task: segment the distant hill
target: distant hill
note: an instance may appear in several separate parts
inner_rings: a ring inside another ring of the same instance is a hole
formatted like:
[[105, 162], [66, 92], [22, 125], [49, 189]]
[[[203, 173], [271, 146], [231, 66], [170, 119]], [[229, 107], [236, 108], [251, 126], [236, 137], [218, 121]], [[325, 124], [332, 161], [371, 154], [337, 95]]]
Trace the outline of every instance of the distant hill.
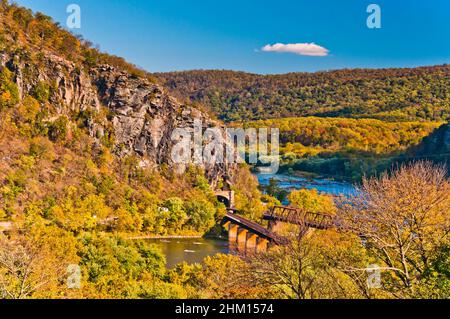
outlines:
[[391, 121], [436, 120], [448, 120], [450, 116], [450, 65], [428, 67], [385, 69], [350, 69], [326, 72], [308, 73], [292, 73], [280, 75], [260, 75], [241, 72], [213, 70], [209, 71], [194, 71], [161, 73], [153, 74], [173, 95], [191, 102], [199, 102], [205, 105], [224, 121], [256, 120], [261, 119], [308, 116], [333, 117], [374, 118]]

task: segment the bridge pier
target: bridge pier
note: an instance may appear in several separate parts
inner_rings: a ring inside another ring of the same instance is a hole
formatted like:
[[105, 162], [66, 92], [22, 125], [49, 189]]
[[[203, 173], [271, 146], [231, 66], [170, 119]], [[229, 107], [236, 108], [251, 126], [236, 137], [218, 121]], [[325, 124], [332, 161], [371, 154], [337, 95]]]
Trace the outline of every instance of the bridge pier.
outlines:
[[240, 227], [238, 228], [237, 237], [237, 242], [238, 246], [244, 247], [246, 246], [246, 242], [247, 238], [248, 230]]
[[231, 242], [235, 243], [237, 241], [239, 226], [231, 223], [229, 223], [228, 228], [228, 234], [229, 242]]
[[236, 248], [240, 251], [247, 253], [257, 253], [266, 252], [270, 245], [269, 240], [263, 238], [247, 229], [235, 224], [231, 222], [227, 222], [223, 225], [228, 231], [228, 239], [232, 247]]
[[256, 234], [248, 233], [247, 236], [246, 241], [246, 245], [245, 249], [247, 253], [252, 253], [256, 252], [258, 237]]
[[269, 241], [265, 239], [261, 238], [258, 238], [257, 240], [256, 251], [257, 253], [266, 252], [268, 250], [269, 246]]

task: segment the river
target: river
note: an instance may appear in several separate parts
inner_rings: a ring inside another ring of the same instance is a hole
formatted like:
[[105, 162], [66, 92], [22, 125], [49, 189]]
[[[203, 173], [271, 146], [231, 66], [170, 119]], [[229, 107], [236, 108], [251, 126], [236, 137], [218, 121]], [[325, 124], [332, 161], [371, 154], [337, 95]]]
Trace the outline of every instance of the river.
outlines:
[[161, 250], [166, 257], [166, 264], [167, 268], [172, 268], [179, 263], [186, 261], [188, 264], [199, 263], [206, 257], [221, 253], [229, 254], [229, 245], [227, 240], [204, 238], [177, 238], [175, 239], [149, 239], [148, 241], [155, 244], [160, 247]]
[[339, 182], [329, 179], [321, 179], [300, 177], [291, 175], [283, 174], [257, 174], [256, 176], [260, 185], [267, 186], [269, 183], [270, 179], [276, 179], [278, 187], [286, 190], [291, 191], [295, 189], [317, 189], [319, 193], [328, 194], [328, 195], [337, 196], [343, 195], [347, 196], [351, 195], [355, 193], [355, 188], [352, 184], [345, 182]]
[[[166, 257], [166, 267], [171, 268], [184, 261], [190, 264], [199, 263], [207, 256], [214, 255], [218, 253], [224, 253], [226, 254], [230, 252], [228, 241], [219, 239], [203, 238], [179, 238], [175, 239], [149, 239], [149, 241], [159, 246]], [[329, 194], [335, 196], [344, 195], [348, 196], [355, 192], [355, 188], [351, 184], [343, 182], [338, 182], [326, 179], [313, 179], [281, 174], [258, 174], [256, 176], [261, 185], [267, 185], [272, 177], [278, 182], [278, 187], [288, 190], [307, 188], [305, 189], [317, 189], [320, 193]]]

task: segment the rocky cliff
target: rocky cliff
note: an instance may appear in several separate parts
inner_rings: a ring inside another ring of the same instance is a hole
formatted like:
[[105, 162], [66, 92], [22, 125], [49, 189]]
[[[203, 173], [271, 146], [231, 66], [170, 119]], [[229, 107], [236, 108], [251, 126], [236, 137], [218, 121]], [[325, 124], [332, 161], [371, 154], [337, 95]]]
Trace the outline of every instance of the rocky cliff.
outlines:
[[[204, 126], [218, 125], [204, 113], [194, 108], [180, 103], [169, 95], [158, 85], [146, 79], [108, 65], [102, 65], [87, 69], [80, 67], [74, 63], [49, 52], [45, 52], [40, 57], [40, 63], [36, 63], [30, 59], [27, 53], [21, 55], [8, 53], [0, 53], [1, 68], [5, 67], [12, 71], [14, 80], [18, 87], [20, 99], [32, 92], [40, 82], [49, 84], [49, 102], [53, 108], [53, 112], [49, 116], [49, 121], [62, 115], [70, 116], [83, 111], [90, 111], [96, 113], [95, 120], [89, 117], [87, 125], [90, 136], [97, 139], [101, 138], [105, 133], [112, 134], [114, 143], [113, 152], [118, 156], [134, 154], [140, 156], [142, 166], [157, 166], [164, 163], [182, 173], [184, 168], [174, 164], [171, 158], [171, 149], [175, 142], [170, 139], [174, 128], [181, 127], [193, 127], [194, 118], [201, 120]], [[206, 175], [213, 186], [222, 177], [230, 174], [231, 166], [227, 165], [215, 165], [211, 167], [205, 167]]]

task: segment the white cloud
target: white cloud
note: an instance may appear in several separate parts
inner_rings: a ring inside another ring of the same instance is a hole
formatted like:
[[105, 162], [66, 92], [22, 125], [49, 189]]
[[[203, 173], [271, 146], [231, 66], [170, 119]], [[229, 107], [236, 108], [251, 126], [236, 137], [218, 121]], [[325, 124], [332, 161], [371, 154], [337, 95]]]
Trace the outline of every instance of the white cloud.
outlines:
[[314, 43], [301, 43], [287, 44], [277, 43], [272, 45], [268, 44], [262, 48], [262, 51], [269, 52], [292, 53], [299, 55], [308, 56], [328, 56], [329, 50], [325, 48]]

